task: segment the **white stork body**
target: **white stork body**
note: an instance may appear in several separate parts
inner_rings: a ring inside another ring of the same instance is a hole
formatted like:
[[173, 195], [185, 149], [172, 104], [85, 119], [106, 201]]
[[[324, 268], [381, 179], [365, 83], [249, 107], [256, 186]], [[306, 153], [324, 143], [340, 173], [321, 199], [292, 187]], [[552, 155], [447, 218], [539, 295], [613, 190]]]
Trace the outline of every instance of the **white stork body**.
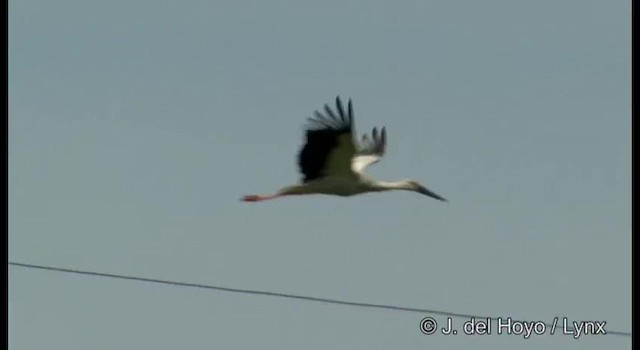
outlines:
[[313, 194], [311, 193], [344, 196], [350, 196], [363, 193], [370, 192], [375, 190], [375, 183], [368, 179], [355, 177], [349, 178], [350, 177], [328, 176], [305, 183], [302, 185], [297, 185], [283, 188], [283, 192], [291, 195], [296, 194]]
[[351, 99], [348, 103], [348, 109], [345, 114], [341, 100], [338, 96], [336, 99], [337, 115], [326, 103], [324, 107], [326, 116], [317, 111], [314, 118], [308, 118], [312, 125], [306, 131], [306, 143], [299, 153], [298, 162], [303, 178], [300, 184], [286, 187], [271, 195], [251, 195], [243, 197], [243, 201], [252, 202], [261, 201], [291, 195], [322, 194], [344, 196], [349, 196], [369, 192], [374, 192], [394, 190], [406, 190], [420, 193], [442, 201], [446, 200], [414, 181], [408, 180], [393, 182], [383, 182], [372, 179], [363, 174], [366, 167], [379, 161], [385, 153], [386, 145], [386, 129], [382, 128], [380, 134], [375, 127], [371, 134], [371, 140], [365, 133], [360, 144], [355, 141], [353, 135], [353, 109]]

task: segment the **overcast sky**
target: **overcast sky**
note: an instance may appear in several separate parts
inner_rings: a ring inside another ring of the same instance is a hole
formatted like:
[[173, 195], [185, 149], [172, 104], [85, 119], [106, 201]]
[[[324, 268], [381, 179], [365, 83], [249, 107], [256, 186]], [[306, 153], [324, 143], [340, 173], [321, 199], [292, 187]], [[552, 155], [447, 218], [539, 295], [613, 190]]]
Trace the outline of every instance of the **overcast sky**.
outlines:
[[[557, 316], [574, 321], [607, 321], [605, 329], [631, 332], [631, 94], [630, 1], [546, 0], [284, 1], [23, 0], [9, 2], [9, 261], [232, 287], [548, 322]], [[422, 314], [361, 308], [41, 271], [13, 266], [9, 268], [9, 340], [11, 349], [470, 349], [630, 349], [631, 338], [614, 336], [509, 336], [423, 335], [418, 329]], [[251, 204], [238, 201], [243, 194], [268, 193], [299, 180], [295, 158], [302, 142], [304, 119], [339, 95], [353, 99], [358, 133], [386, 125], [388, 132], [388, 154], [368, 172], [381, 180], [416, 179], [451, 202], [444, 203], [409, 192], [370, 194], [349, 198], [311, 196]], [[469, 319], [456, 318], [454, 327]], [[447, 318], [434, 316], [442, 326]]]

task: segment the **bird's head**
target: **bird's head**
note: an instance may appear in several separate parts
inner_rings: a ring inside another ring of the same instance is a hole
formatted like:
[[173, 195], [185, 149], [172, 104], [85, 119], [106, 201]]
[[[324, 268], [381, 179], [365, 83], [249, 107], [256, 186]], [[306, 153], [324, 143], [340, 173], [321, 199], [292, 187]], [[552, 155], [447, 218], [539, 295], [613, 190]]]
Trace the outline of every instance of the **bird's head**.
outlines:
[[433, 192], [422, 185], [416, 181], [412, 180], [405, 180], [406, 185], [408, 190], [414, 191], [441, 201], [447, 201], [446, 199]]

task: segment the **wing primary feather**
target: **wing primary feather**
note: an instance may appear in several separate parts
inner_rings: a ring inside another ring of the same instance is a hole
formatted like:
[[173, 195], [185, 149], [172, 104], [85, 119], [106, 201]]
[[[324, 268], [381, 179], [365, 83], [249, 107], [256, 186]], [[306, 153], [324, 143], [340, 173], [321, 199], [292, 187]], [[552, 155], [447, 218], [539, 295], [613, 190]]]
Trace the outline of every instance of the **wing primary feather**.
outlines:
[[[336, 99], [336, 110], [333, 109], [326, 103], [322, 111], [315, 110], [313, 118], [307, 119], [314, 128], [327, 128], [337, 130], [353, 131], [352, 121], [353, 109], [351, 99], [349, 100], [348, 113], [345, 112], [342, 102], [339, 96]], [[322, 113], [323, 110], [326, 113]]]
[[311, 122], [318, 126], [325, 127], [331, 127], [332, 122], [326, 117], [319, 112], [315, 110], [314, 115], [315, 119], [310, 119]]
[[331, 109], [326, 103], [324, 106], [324, 107], [326, 114], [331, 117], [334, 121], [338, 121], [338, 119], [334, 112]]
[[384, 153], [386, 149], [386, 139], [387, 141], [386, 132], [386, 127], [383, 127], [381, 133], [381, 153]]
[[386, 142], [387, 138], [385, 126], [380, 129], [374, 127], [370, 134], [365, 133], [362, 136], [358, 154], [363, 155], [376, 155], [381, 156], [384, 154], [386, 147]]
[[345, 119], [345, 114], [341, 99], [340, 98], [338, 95], [336, 98], [336, 105], [340, 116], [344, 121]]

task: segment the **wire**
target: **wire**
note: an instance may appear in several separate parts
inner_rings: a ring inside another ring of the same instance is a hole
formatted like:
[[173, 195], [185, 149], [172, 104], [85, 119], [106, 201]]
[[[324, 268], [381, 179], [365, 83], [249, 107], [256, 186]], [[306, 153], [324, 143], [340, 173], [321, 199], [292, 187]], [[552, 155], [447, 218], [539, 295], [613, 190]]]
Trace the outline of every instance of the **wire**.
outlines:
[[[44, 270], [75, 274], [86, 275], [144, 282], [176, 286], [197, 288], [255, 295], [260, 295], [303, 300], [367, 308], [374, 308], [418, 313], [438, 315], [461, 318], [466, 318], [489, 319], [493, 321], [498, 321], [498, 317], [474, 315], [437, 310], [369, 303], [349, 301], [334, 299], [299, 295], [284, 293], [255, 290], [225, 287], [218, 286], [158, 279], [89, 271], [32, 264], [15, 262], [8, 261], [9, 265], [27, 268]], [[606, 330], [606, 335], [631, 336], [631, 332], [626, 332]], [[551, 326], [549, 323], [545, 326]]]

